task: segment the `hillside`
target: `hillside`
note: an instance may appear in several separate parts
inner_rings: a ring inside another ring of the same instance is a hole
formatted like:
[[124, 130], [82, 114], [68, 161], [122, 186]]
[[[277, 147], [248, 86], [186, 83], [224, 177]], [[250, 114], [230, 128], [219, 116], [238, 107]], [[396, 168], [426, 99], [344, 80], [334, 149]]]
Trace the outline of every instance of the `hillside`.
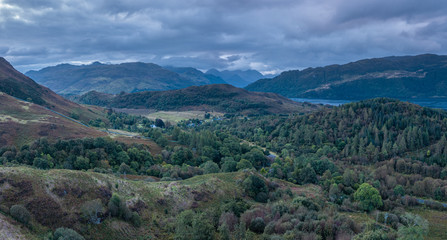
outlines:
[[11, 145], [20, 146], [33, 141], [42, 137], [46, 137], [51, 140], [60, 139], [67, 139], [76, 138], [105, 136], [106, 134], [102, 132], [86, 126], [62, 116], [46, 108], [39, 105], [19, 100], [0, 91], [0, 146]]
[[[49, 89], [38, 84], [28, 77], [19, 72], [8, 62], [3, 58], [0, 57], [0, 92], [3, 92], [11, 96], [31, 102], [61, 113], [68, 116], [74, 116], [80, 120], [87, 122], [91, 119], [101, 118], [101, 114], [69, 101], [58, 95]], [[3, 103], [0, 108], [7, 107]]]
[[342, 65], [332, 65], [324, 67], [312, 68], [305, 69], [301, 71], [297, 70], [284, 72], [280, 75], [272, 79], [263, 79], [249, 85], [245, 88], [250, 91], [273, 92], [289, 97], [332, 99], [363, 99], [379, 97], [388, 97], [404, 99], [413, 98], [447, 98], [447, 56], [441, 56], [429, 54], [415, 56], [389, 57], [381, 58], [367, 59]]
[[196, 69], [190, 68], [164, 68], [155, 64], [138, 62], [117, 64], [104, 64], [96, 62], [89, 65], [82, 65], [78, 66], [67, 64], [62, 64], [55, 66], [42, 69], [38, 71], [29, 71], [26, 74], [41, 84], [46, 86], [60, 94], [83, 94], [90, 91], [97, 91], [115, 94], [122, 92], [157, 91], [183, 88], [189, 86], [219, 83], [225, 83], [222, 79], [210, 75], [204, 74]]
[[80, 103], [87, 104], [118, 108], [142, 108], [160, 110], [178, 110], [182, 111], [191, 110], [213, 111], [227, 113], [248, 115], [269, 114], [285, 114], [297, 112], [308, 112], [319, 108], [319, 106], [305, 103], [297, 103], [279, 95], [271, 93], [257, 93], [238, 88], [225, 84], [217, 84], [215, 85], [195, 86], [177, 90], [163, 91], [142, 92], [127, 94], [111, 95], [95, 92], [90, 92], [82, 96], [77, 99]]
[[246, 71], [238, 70], [232, 70], [234, 71], [229, 70], [219, 71], [216, 69], [211, 69], [206, 72], [206, 74], [212, 75], [220, 77], [228, 83], [236, 87], [240, 87], [241, 88], [246, 86], [256, 81], [257, 80], [264, 78], [264, 76], [259, 72], [255, 70], [244, 70]]

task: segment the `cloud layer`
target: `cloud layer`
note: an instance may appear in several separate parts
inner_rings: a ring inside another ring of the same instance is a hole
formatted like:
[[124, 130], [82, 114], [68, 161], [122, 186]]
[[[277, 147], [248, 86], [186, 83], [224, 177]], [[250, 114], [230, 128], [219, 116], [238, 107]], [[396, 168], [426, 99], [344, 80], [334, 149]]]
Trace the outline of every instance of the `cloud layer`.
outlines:
[[98, 60], [104, 62], [144, 61], [165, 65], [190, 66], [202, 69], [216, 68], [223, 69], [256, 69], [262, 71], [275, 71], [348, 62], [364, 58], [427, 53], [447, 54], [447, 2], [436, 0], [293, 0], [195, 0], [188, 1], [172, 0], [95, 0], [0, 0], [0, 56], [4, 56], [20, 70], [25, 71], [63, 62], [76, 63], [86, 63]]

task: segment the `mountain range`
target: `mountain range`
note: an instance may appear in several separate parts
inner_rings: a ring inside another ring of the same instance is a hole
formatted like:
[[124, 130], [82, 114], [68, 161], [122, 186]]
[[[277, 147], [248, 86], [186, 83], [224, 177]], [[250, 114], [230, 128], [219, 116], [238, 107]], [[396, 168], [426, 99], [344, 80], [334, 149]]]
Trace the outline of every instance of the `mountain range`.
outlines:
[[265, 76], [255, 70], [239, 71], [220, 71], [213, 69], [205, 73], [192, 67], [178, 67], [168, 66], [164, 67], [151, 63], [134, 62], [130, 63], [112, 64], [105, 64], [97, 62], [87, 65], [80, 65], [62, 64], [55, 66], [49, 67], [36, 71], [29, 71], [25, 74], [41, 84], [48, 87], [57, 93], [66, 95], [77, 94], [83, 94], [90, 91], [96, 91], [114, 94], [119, 93], [123, 91], [129, 93], [143, 91], [155, 91], [179, 89], [191, 86], [197, 86], [211, 84], [220, 84], [229, 83], [238, 87], [243, 87]]
[[431, 54], [426, 54], [415, 56], [407, 56], [366, 59], [342, 65], [332, 65], [324, 67], [310, 68], [302, 70], [297, 70], [287, 71], [274, 78], [268, 79], [262, 79], [255, 82], [245, 88], [250, 91], [271, 92], [277, 93], [287, 97], [306, 98], [337, 99], [363, 99], [379, 97], [390, 97], [403, 99], [414, 98], [447, 98], [447, 56], [442, 56]]

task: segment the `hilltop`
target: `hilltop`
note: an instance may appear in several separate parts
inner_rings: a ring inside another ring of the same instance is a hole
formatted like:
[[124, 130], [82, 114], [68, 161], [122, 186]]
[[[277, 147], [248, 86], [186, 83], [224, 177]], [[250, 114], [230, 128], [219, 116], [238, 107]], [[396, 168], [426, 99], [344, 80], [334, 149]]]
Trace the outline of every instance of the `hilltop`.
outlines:
[[55, 66], [45, 68], [38, 71], [29, 71], [26, 74], [41, 84], [46, 86], [60, 94], [83, 94], [92, 91], [99, 91], [114, 94], [122, 92], [157, 91], [163, 90], [178, 89], [190, 86], [219, 83], [226, 83], [221, 78], [205, 74], [194, 68], [178, 68], [170, 67], [164, 68], [158, 65], [151, 63], [136, 62], [116, 64], [104, 64], [96, 62], [89, 65], [78, 65], [62, 64]]
[[272, 114], [285, 114], [297, 112], [308, 112], [319, 108], [319, 106], [305, 103], [298, 103], [274, 93], [260, 93], [252, 92], [225, 84], [214, 84], [216, 85], [194, 86], [178, 90], [162, 91], [140, 92], [136, 93], [112, 95], [95, 92], [90, 92], [79, 97], [77, 101], [84, 104], [89, 104], [107, 107], [141, 109], [141, 108], [170, 111], [175, 110], [185, 111], [190, 110], [214, 111], [218, 112], [247, 115]]
[[404, 99], [411, 98], [447, 98], [447, 56], [442, 56], [430, 54], [423, 55], [411, 56], [391, 57], [368, 59], [358, 61], [342, 65], [332, 65], [324, 67], [312, 68], [308, 68], [301, 71], [297, 70], [283, 72], [281, 75], [271, 79], [262, 79], [245, 87], [250, 91], [273, 92], [289, 97], [333, 99], [363, 99], [379, 97], [388, 97]]

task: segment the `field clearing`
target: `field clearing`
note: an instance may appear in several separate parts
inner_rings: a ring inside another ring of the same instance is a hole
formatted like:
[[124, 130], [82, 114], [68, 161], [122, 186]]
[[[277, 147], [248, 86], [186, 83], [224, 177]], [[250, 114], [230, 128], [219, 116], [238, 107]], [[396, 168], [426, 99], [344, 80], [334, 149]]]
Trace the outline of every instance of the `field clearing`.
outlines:
[[[158, 118], [163, 120], [164, 121], [173, 122], [177, 123], [183, 120], [193, 119], [197, 119], [201, 120], [205, 119], [204, 116], [207, 112], [205, 111], [160, 111], [156, 112], [145, 115], [148, 119], [154, 120]], [[224, 115], [223, 113], [217, 112], [210, 112], [211, 116], [215, 116], [220, 117]]]

